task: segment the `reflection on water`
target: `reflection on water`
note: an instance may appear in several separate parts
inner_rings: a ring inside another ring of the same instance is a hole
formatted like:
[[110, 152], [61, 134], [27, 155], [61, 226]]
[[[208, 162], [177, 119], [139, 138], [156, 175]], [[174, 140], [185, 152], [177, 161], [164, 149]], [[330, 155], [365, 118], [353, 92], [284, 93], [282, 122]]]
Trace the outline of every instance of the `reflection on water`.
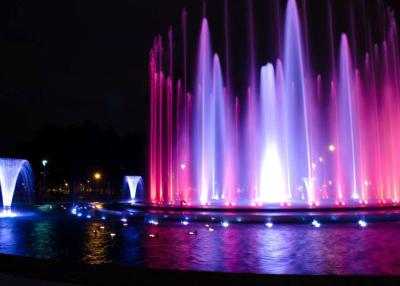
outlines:
[[0, 220], [0, 253], [28, 255], [40, 258], [52, 258], [96, 264], [113, 263], [126, 266], [190, 270], [224, 271], [283, 274], [400, 274], [400, 248], [397, 241], [400, 236], [400, 224], [396, 222], [370, 223], [367, 228], [361, 228], [356, 224], [323, 224], [320, 229], [307, 224], [276, 224], [270, 229], [261, 224], [232, 224], [225, 229], [218, 223], [212, 224], [214, 231], [210, 231], [203, 223], [191, 223], [186, 226], [179, 223], [161, 222], [158, 226], [147, 224], [129, 222], [125, 226], [118, 220], [102, 221], [63, 217], [49, 219], [45, 217], [35, 218], [31, 217], [24, 219], [15, 219]]
[[107, 256], [109, 250], [112, 245], [111, 237], [105, 230], [104, 224], [96, 222], [92, 223], [88, 223], [84, 237], [84, 246], [83, 253], [84, 255], [82, 259], [85, 262], [91, 264], [101, 264], [113, 262]]
[[48, 259], [54, 257], [56, 254], [53, 249], [54, 245], [54, 238], [53, 240], [54, 232], [54, 224], [49, 221], [38, 221], [33, 223], [32, 238], [32, 246], [31, 250], [32, 252], [32, 256], [39, 258]]
[[0, 219], [0, 253], [10, 254], [14, 254], [21, 255], [22, 253], [18, 251], [18, 233], [17, 235], [18, 230], [15, 226], [14, 220], [8, 219]]

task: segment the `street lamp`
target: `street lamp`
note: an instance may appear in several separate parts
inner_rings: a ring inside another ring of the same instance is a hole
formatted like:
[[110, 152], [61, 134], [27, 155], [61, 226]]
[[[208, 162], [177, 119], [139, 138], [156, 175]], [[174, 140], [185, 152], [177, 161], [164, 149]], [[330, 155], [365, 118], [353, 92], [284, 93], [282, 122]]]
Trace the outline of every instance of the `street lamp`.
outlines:
[[46, 180], [47, 172], [46, 167], [48, 163], [48, 161], [47, 159], [43, 159], [41, 162], [43, 167], [43, 171], [41, 172], [42, 176], [42, 196], [41, 200], [43, 203], [43, 198], [47, 199], [47, 193]]
[[43, 167], [46, 167], [47, 163], [48, 165], [48, 160], [47, 159], [43, 159], [42, 162]]
[[99, 172], [95, 172], [93, 176], [93, 178], [97, 181], [101, 180], [102, 176], [103, 175]]
[[95, 172], [93, 175], [94, 180], [96, 181], [97, 191], [98, 192], [99, 192], [100, 186], [100, 181], [102, 178], [102, 174], [99, 172]]

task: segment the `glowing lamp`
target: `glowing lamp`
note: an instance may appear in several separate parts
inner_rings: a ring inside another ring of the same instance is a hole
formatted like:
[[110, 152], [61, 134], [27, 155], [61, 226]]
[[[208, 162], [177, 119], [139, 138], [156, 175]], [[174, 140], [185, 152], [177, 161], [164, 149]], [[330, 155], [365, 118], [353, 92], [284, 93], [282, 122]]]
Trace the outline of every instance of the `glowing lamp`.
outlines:
[[95, 174], [94, 172], [93, 178], [96, 180], [100, 180], [102, 177], [101, 173], [97, 172]]

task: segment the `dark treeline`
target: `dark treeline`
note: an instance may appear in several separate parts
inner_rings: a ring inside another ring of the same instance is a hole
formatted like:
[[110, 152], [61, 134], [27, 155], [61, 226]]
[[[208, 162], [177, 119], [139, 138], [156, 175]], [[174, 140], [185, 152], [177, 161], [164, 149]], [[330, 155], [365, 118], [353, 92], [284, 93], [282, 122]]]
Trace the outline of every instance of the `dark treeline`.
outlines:
[[66, 127], [62, 127], [55, 125], [47, 125], [38, 131], [32, 140], [20, 143], [14, 149], [10, 157], [24, 158], [30, 161], [34, 174], [37, 187], [40, 183], [41, 173], [43, 171], [42, 160], [45, 159], [49, 161], [46, 167], [47, 176], [45, 181], [49, 188], [58, 186], [66, 181], [72, 184], [76, 184], [81, 182], [85, 182], [93, 177], [94, 172], [100, 172], [102, 175], [102, 181], [109, 187], [113, 189], [119, 189], [122, 185], [122, 180], [125, 175], [140, 175], [144, 176], [146, 171], [146, 142], [145, 134], [130, 134], [123, 136], [118, 135], [116, 131], [111, 127], [105, 128], [100, 127], [89, 121], [85, 121], [82, 125], [74, 125]]

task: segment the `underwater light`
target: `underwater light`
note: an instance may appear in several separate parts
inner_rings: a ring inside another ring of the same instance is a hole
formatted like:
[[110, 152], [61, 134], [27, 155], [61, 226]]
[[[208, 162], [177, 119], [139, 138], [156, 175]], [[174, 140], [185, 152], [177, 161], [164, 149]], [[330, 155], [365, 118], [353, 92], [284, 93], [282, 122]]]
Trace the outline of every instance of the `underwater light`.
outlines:
[[9, 209], [5, 210], [4, 209], [1, 213], [0, 211], [0, 218], [12, 218], [17, 216], [17, 214], [13, 212]]
[[157, 225], [160, 223], [158, 221], [154, 220], [149, 220], [148, 223], [153, 225]]
[[361, 219], [361, 220], [358, 221], [358, 223], [362, 228], [363, 226], [363, 228], [367, 226], [367, 222]]
[[312, 222], [312, 225], [317, 228], [319, 228], [321, 225], [318, 221], [314, 219]]
[[265, 223], [265, 226], [269, 228], [272, 228], [273, 227], [273, 223], [272, 222], [269, 222]]

